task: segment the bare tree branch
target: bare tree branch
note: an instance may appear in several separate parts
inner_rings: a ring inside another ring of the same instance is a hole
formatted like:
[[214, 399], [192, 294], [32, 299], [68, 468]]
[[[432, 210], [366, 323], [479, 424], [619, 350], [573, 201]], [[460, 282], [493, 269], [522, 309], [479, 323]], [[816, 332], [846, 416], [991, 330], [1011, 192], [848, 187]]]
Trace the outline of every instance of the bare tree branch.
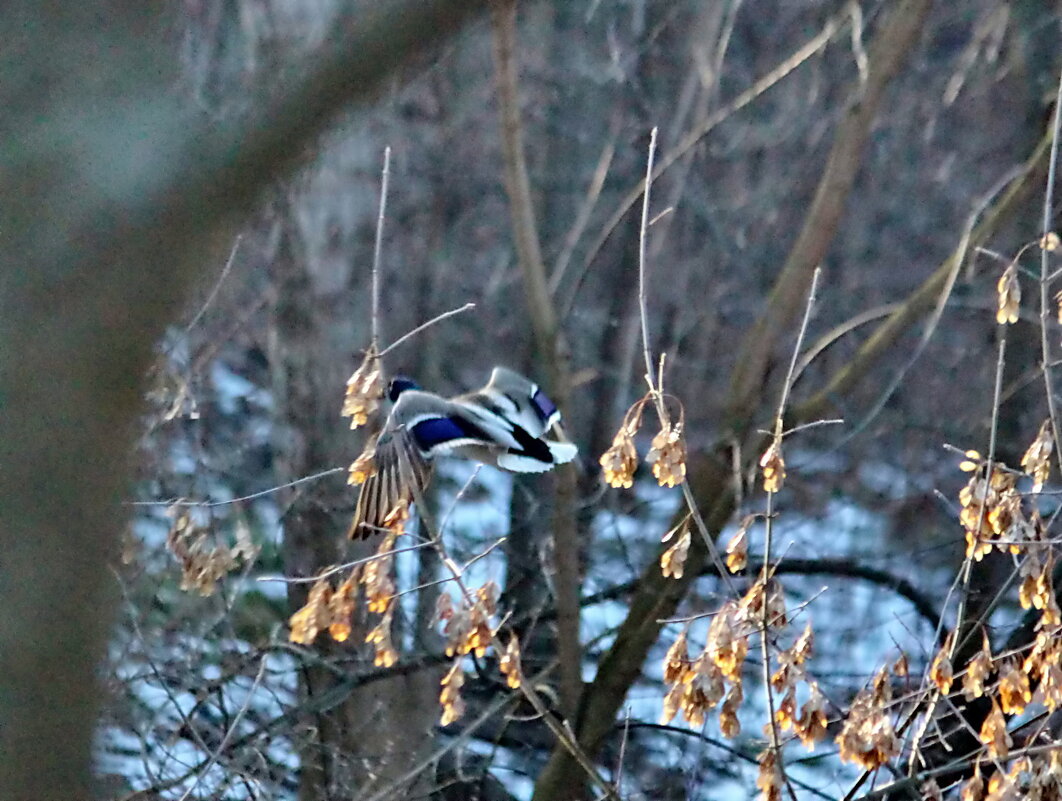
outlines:
[[732, 378], [728, 408], [728, 423], [740, 432], [748, 425], [747, 410], [760, 393], [778, 340], [792, 323], [806, 296], [814, 269], [820, 264], [835, 236], [847, 199], [859, 170], [872, 123], [884, 98], [886, 88], [902, 66], [918, 38], [930, 6], [930, 0], [903, 0], [891, 13], [871, 44], [869, 75], [857, 88], [858, 93], [837, 129], [831, 151], [803, 226], [775, 283], [761, 315], [745, 339]]
[[[492, 5], [492, 24], [506, 190], [508, 194], [513, 233], [540, 362], [548, 368], [554, 401], [564, 410], [568, 409], [571, 386], [566, 347], [560, 332], [541, 253], [524, 150], [518, 91], [516, 56], [516, 0], [495, 0]], [[574, 466], [570, 464], [556, 469], [556, 491], [552, 530], [554, 567], [556, 572], [554, 587], [557, 598], [557, 640], [561, 679], [561, 697], [563, 713], [572, 721], [582, 689], [579, 631], [579, 547], [574, 510], [576, 479]]]

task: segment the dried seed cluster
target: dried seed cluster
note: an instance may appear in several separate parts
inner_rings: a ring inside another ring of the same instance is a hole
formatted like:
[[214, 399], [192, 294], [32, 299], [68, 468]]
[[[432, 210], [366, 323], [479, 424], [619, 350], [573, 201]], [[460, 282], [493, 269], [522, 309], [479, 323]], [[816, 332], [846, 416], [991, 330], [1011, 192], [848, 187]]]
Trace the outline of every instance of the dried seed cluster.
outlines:
[[680, 524], [666, 533], [662, 539], [662, 543], [674, 539], [675, 543], [662, 553], [660, 563], [663, 576], [679, 579], [683, 576], [685, 562], [687, 558], [691, 541], [690, 520], [688, 516]]
[[370, 417], [377, 412], [384, 394], [384, 389], [378, 354], [371, 348], [366, 354], [362, 363], [347, 381], [346, 391], [340, 416], [351, 418], [351, 430], [366, 425]]
[[[638, 455], [634, 439], [642, 425], [645, 406], [653, 397], [647, 394], [629, 408], [609, 448], [600, 458], [599, 463], [602, 467], [606, 483], [615, 488], [631, 488], [638, 463]], [[688, 454], [684, 436], [684, 412], [680, 411], [679, 420], [674, 423], [665, 417], [662, 421], [660, 430], [653, 438], [645, 459], [660, 486], [674, 487], [685, 481]]]
[[1015, 470], [998, 461], [990, 464], [976, 450], [967, 451], [959, 469], [972, 475], [959, 494], [960, 520], [966, 532], [967, 557], [980, 561], [994, 547], [1015, 554], [1046, 539], [1035, 503], [1023, 504], [1023, 496], [1017, 485], [1023, 473], [1033, 478], [1032, 497], [1041, 492], [1050, 475], [1050, 457], [1053, 449], [1050, 421], [1045, 421], [1022, 459], [1022, 471]]
[[876, 676], [871, 685], [860, 692], [854, 700], [836, 741], [840, 747], [841, 760], [856, 763], [868, 771], [881, 767], [900, 753], [900, 741], [896, 734], [888, 710], [892, 697], [889, 673], [883, 668]]
[[759, 463], [762, 470], [764, 490], [769, 493], [776, 493], [782, 488], [786, 475], [785, 461], [783, 457], [780, 438], [776, 438], [762, 455]]
[[[449, 593], [441, 593], [437, 601], [434, 622], [443, 624], [443, 634], [446, 639], [446, 655], [455, 657], [452, 667], [442, 681], [440, 699], [443, 708], [442, 725], [446, 725], [460, 718], [464, 710], [464, 704], [460, 696], [460, 690], [464, 680], [461, 666], [463, 658], [470, 653], [482, 658], [495, 640], [497, 633], [489, 621], [496, 613], [498, 586], [494, 581], [489, 581], [473, 592], [470, 598], [463, 598], [456, 605]], [[498, 655], [498, 667], [510, 688], [517, 689], [522, 685], [522, 675], [520, 646], [516, 634], [512, 633], [504, 651]]]
[[379, 666], [392, 666], [397, 660], [397, 652], [391, 640], [391, 629], [394, 611], [395, 586], [393, 576], [394, 551], [397, 533], [391, 530], [381, 541], [374, 556], [363, 564], [355, 566], [343, 581], [334, 588], [327, 577], [320, 578], [311, 589], [306, 604], [292, 615], [289, 621], [290, 641], [306, 645], [312, 644], [320, 632], [327, 629], [335, 641], [342, 642], [349, 638], [359, 589], [364, 593], [367, 611], [382, 616], [375, 627], [370, 630], [365, 641], [375, 647], [375, 664]]
[[498, 587], [494, 581], [489, 581], [484, 585], [476, 590], [470, 599], [462, 598], [458, 605], [454, 604], [448, 593], [441, 593], [437, 602], [435, 620], [444, 624], [443, 633], [446, 639], [446, 655], [451, 656], [462, 656], [473, 653], [478, 657], [484, 656], [492, 640], [494, 633], [489, 621], [496, 611]]
[[[680, 711], [687, 722], [694, 727], [702, 725], [708, 711], [720, 705], [719, 726], [726, 737], [736, 737], [741, 729], [737, 712], [744, 698], [742, 670], [750, 648], [750, 638], [762, 624], [765, 602], [772, 629], [785, 626], [786, 616], [781, 589], [777, 582], [771, 582], [765, 594], [761, 582], [757, 582], [740, 601], [730, 600], [714, 615], [704, 647], [696, 658], [691, 659], [688, 652], [688, 632], [684, 630], [668, 650], [663, 664], [664, 682], [670, 686], [665, 697], [661, 718], [664, 723], [670, 722]], [[789, 668], [778, 676], [787, 688], [804, 679], [803, 665], [811, 647], [809, 630], [787, 657]], [[811, 707], [793, 727], [809, 737], [818, 720]]]
[[218, 581], [225, 575], [240, 566], [251, 563], [259, 556], [260, 548], [251, 541], [250, 529], [240, 520], [236, 526], [236, 542], [234, 546], [216, 545], [211, 528], [196, 523], [188, 507], [173, 505], [166, 512], [173, 519], [166, 541], [167, 547], [181, 566], [181, 590], [186, 591], [194, 590], [203, 596], [211, 596], [215, 590]]

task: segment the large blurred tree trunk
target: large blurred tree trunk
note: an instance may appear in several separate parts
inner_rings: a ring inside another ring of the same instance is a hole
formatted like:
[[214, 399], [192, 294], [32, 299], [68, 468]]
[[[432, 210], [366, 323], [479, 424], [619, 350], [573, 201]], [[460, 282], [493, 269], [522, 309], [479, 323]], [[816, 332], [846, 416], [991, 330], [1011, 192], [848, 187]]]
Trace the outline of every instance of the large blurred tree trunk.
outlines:
[[178, 312], [191, 283], [225, 258], [211, 251], [255, 205], [264, 186], [293, 169], [297, 159], [343, 105], [366, 97], [412, 52], [452, 31], [482, 3], [415, 0], [367, 14], [281, 92], [231, 128], [220, 128], [189, 115], [174, 92], [177, 60], [161, 33], [167, 29], [160, 4], [6, 2], [0, 44], [3, 161], [0, 227], [5, 240], [0, 269], [0, 606], [0, 799], [82, 799], [90, 797], [90, 746], [98, 698], [93, 673], [104, 646], [114, 595], [105, 565], [127, 516], [121, 508], [143, 378], [156, 340]]

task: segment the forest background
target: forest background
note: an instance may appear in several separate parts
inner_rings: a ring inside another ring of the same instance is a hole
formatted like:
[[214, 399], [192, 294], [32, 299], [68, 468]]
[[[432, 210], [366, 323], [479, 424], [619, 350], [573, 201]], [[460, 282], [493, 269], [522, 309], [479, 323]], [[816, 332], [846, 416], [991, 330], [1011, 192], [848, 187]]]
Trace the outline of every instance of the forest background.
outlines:
[[[147, 16], [104, 5], [43, 15], [31, 4], [14, 8], [3, 48], [8, 142], [4, 226], [0, 792], [6, 798], [1002, 797], [1052, 786], [1058, 793], [1053, 525], [1058, 506], [1053, 372], [1059, 348], [1053, 166], [1057, 141], [1059, 6], [1034, 1], [448, 3], [188, 2]], [[423, 323], [453, 311], [387, 352], [379, 366], [448, 395], [481, 384], [496, 363], [536, 376], [558, 402], [582, 457], [553, 475], [514, 479], [491, 469], [443, 464], [423, 505], [431, 515], [375, 557], [344, 537], [356, 499], [346, 469], [367, 443], [340, 415], [348, 380], [375, 339], [382, 348]], [[651, 450], [674, 459], [638, 469], [629, 488], [606, 486], [599, 458], [614, 446], [613, 484]], [[290, 616], [303, 608], [328, 631], [292, 641]], [[445, 631], [432, 621], [451, 598]]]

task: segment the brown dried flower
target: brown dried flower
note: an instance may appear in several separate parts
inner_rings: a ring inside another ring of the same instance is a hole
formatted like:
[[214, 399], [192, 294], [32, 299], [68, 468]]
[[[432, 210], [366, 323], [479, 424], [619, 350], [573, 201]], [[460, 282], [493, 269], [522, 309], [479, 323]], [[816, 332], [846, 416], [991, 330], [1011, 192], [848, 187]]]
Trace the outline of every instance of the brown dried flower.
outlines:
[[769, 493], [776, 493], [781, 489], [786, 475], [785, 464], [782, 454], [780, 439], [775, 439], [761, 457], [759, 463], [763, 473], [764, 490]]
[[994, 759], [1006, 759], [1013, 742], [1007, 730], [1005, 717], [997, 701], [993, 697], [992, 702], [992, 710], [983, 723], [979, 735], [980, 740], [987, 748], [989, 756]]
[[327, 579], [322, 578], [317, 581], [310, 590], [306, 604], [292, 615], [289, 621], [290, 631], [289, 638], [290, 642], [306, 645], [312, 644], [318, 633], [329, 626], [331, 621], [331, 614], [328, 603], [333, 589]]
[[900, 753], [900, 743], [886, 710], [889, 699], [888, 674], [883, 670], [878, 674], [872, 686], [861, 691], [853, 702], [848, 716], [836, 741], [839, 745], [842, 760], [856, 763], [868, 771], [880, 767]]
[[646, 460], [660, 486], [673, 487], [685, 481], [687, 452], [682, 433], [683, 425], [681, 421], [673, 426], [668, 421], [653, 439]]
[[1044, 660], [1036, 696], [1052, 714], [1062, 705], [1062, 663], [1061, 665], [1062, 655], [1057, 648], [1051, 659]]
[[998, 308], [996, 317], [998, 324], [1012, 324], [1018, 321], [1021, 292], [1017, 274], [1017, 262], [1012, 262], [1004, 271], [997, 284], [998, 302]]
[[392, 667], [397, 661], [398, 655], [391, 638], [391, 634], [395, 604], [390, 603], [378, 624], [366, 635], [365, 642], [374, 645], [375, 649], [374, 664], [379, 667]]
[[499, 661], [499, 670], [505, 676], [508, 686], [513, 689], [519, 688], [521, 683], [521, 659], [519, 642], [517, 636], [513, 633], [504, 652]]
[[743, 700], [743, 693], [742, 684], [739, 682], [732, 685], [727, 693], [720, 710], [720, 730], [725, 737], [733, 739], [740, 734], [741, 728], [737, 713]]
[[617, 434], [611, 446], [600, 459], [600, 464], [603, 469], [606, 482], [613, 488], [629, 488], [633, 486], [633, 478], [637, 465], [637, 454], [632, 437], [627, 434], [625, 429], [621, 428]]
[[204, 597], [212, 595], [221, 579], [242, 563], [246, 564], [256, 559], [260, 550], [251, 540], [250, 531], [245, 522], [238, 520], [236, 524], [236, 545], [232, 547], [215, 544], [211, 529], [195, 522], [191, 509], [175, 504], [166, 511], [173, 519], [166, 541], [167, 548], [179, 563], [182, 571], [180, 588], [184, 591], [196, 591]]
[[954, 678], [954, 672], [950, 654], [952, 635], [949, 636], [936, 655], [931, 665], [929, 675], [931, 680], [943, 695], [947, 695], [950, 691]]
[[480, 657], [484, 656], [493, 636], [489, 621], [496, 609], [497, 584], [491, 580], [474, 592], [471, 602], [463, 601], [457, 609], [453, 611], [444, 628], [444, 633], [447, 639], [446, 652], [448, 656], [461, 655], [472, 653]]
[[375, 440], [366, 445], [363, 451], [349, 467], [348, 485], [358, 485], [362, 484], [370, 477], [376, 474], [377, 470], [375, 459]]
[[775, 710], [775, 719], [781, 730], [785, 730], [794, 727], [797, 714], [795, 686], [790, 684], [787, 690], [778, 704]]
[[748, 634], [741, 630], [738, 620], [739, 608], [733, 600], [728, 600], [714, 617], [710, 626], [705, 651], [722, 672], [725, 677], [732, 682], [737, 683], [741, 681], [741, 669], [749, 649]]
[[755, 519], [755, 515], [747, 515], [742, 521], [737, 531], [730, 540], [726, 548], [726, 564], [731, 573], [736, 573], [746, 568], [748, 559], [748, 548], [747, 531]]
[[688, 655], [687, 632], [685, 628], [669, 648], [664, 659], [663, 677], [666, 684], [674, 684], [683, 682], [691, 669], [691, 662]]
[[395, 585], [392, 577], [393, 551], [397, 534], [392, 530], [381, 541], [373, 559], [365, 563], [361, 579], [370, 612], [382, 613], [387, 609], [390, 602], [395, 593]]
[[1028, 675], [1012, 660], [1007, 660], [1001, 670], [998, 690], [1003, 712], [1007, 714], [1020, 714], [1032, 699], [1032, 694]]
[[780, 766], [774, 749], [768, 748], [759, 755], [759, 769], [756, 781], [756, 786], [761, 792], [761, 801], [780, 801], [783, 797], [782, 791], [784, 782]]
[[367, 423], [370, 416], [376, 412], [383, 397], [384, 391], [378, 354], [371, 348], [366, 354], [362, 363], [347, 381], [346, 392], [340, 416], [351, 418], [351, 430]]
[[696, 662], [692, 671], [687, 674], [681, 687], [680, 705], [685, 719], [693, 726], [698, 727], [703, 725], [706, 712], [717, 705], [722, 697], [725, 689], [721, 673], [711, 660], [702, 656]]
[[663, 576], [678, 579], [683, 576], [684, 566], [691, 543], [691, 534], [688, 520], [679, 526], [680, 533], [675, 543], [662, 554], [660, 562]]
[[802, 705], [794, 727], [797, 734], [806, 748], [812, 749], [816, 743], [824, 738], [827, 732], [827, 721], [825, 700], [816, 682], [810, 682], [809, 687], [809, 696], [807, 701]]
[[983, 647], [973, 659], [968, 663], [963, 682], [963, 692], [966, 699], [971, 700], [982, 696], [985, 691], [985, 682], [991, 674], [992, 668], [992, 658], [990, 644], [987, 637], [987, 633], [983, 633]]
[[986, 480], [983, 469], [976, 469], [967, 484], [960, 492], [960, 520], [966, 531], [967, 557], [979, 561], [992, 549], [994, 540], [1007, 535], [1023, 521], [1020, 508], [1020, 495], [1015, 491], [1016, 476], [1012, 473], [994, 465], [990, 477]]
[[1036, 493], [1041, 491], [1050, 474], [1050, 459], [1053, 449], [1053, 440], [1050, 419], [1046, 419], [1042, 424], [1037, 435], [1023, 456], [1021, 462], [1022, 469], [1027, 473], [1032, 476], [1034, 481], [1032, 491]]
[[981, 773], [981, 769], [980, 762], [976, 762], [973, 775], [963, 784], [960, 793], [960, 797], [961, 801], [981, 801], [984, 797], [984, 782]]
[[606, 483], [615, 488], [629, 488], [633, 486], [633, 477], [637, 466], [638, 458], [633, 439], [641, 425], [645, 402], [644, 398], [631, 406], [626, 414], [624, 420], [616, 434], [610, 447], [600, 458], [599, 463], [603, 469]]
[[906, 653], [901, 651], [900, 655], [892, 666], [892, 673], [898, 677], [907, 677], [909, 672], [909, 661]]
[[352, 570], [349, 576], [335, 589], [328, 602], [330, 617], [329, 631], [333, 639], [338, 642], [343, 642], [349, 638], [351, 631], [351, 620], [355, 606], [357, 581], [356, 580], [356, 570]]
[[440, 703], [442, 707], [441, 725], [446, 726], [461, 718], [465, 710], [465, 704], [460, 694], [465, 678], [464, 672], [461, 668], [461, 658], [457, 658], [441, 682]]

